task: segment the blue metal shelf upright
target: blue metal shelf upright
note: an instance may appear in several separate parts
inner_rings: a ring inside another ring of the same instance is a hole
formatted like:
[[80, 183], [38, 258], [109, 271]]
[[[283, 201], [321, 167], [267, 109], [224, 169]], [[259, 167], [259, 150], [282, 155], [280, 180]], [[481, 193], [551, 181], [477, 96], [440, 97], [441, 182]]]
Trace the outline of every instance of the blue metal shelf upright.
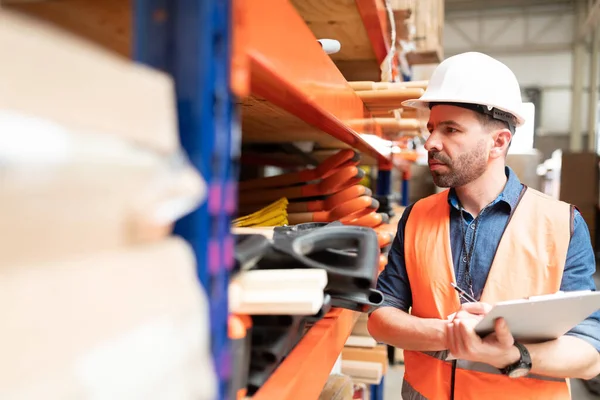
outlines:
[[167, 72], [175, 79], [180, 136], [183, 147], [194, 166], [199, 170], [206, 181], [209, 189], [208, 198], [205, 204], [195, 212], [178, 222], [174, 231], [189, 241], [193, 247], [198, 261], [198, 277], [205, 289], [210, 302], [211, 339], [213, 359], [220, 381], [219, 399], [225, 399], [227, 391], [226, 387], [230, 373], [230, 362], [227, 329], [228, 312], [227, 295], [229, 272], [233, 264], [234, 243], [229, 228], [236, 204], [240, 132], [234, 97], [230, 89], [230, 58], [232, 35], [231, 0], [135, 0], [134, 25], [134, 56], [135, 60]]

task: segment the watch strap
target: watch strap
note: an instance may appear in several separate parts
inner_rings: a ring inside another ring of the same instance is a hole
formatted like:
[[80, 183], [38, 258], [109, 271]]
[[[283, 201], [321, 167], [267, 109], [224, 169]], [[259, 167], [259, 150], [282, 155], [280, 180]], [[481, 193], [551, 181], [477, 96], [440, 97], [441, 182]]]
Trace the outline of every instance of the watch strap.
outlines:
[[532, 362], [530, 353], [524, 345], [515, 341], [514, 346], [518, 349], [520, 353], [520, 357], [518, 361], [501, 369], [501, 372], [506, 375], [510, 375], [514, 371], [518, 369], [523, 369], [530, 370], [532, 367]]

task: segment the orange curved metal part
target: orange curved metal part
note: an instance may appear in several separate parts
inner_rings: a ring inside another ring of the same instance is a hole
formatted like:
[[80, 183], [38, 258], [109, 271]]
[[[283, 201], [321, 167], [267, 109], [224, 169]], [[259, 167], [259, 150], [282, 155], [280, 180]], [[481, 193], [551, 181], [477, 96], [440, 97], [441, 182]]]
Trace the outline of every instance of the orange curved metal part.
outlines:
[[377, 234], [378, 240], [379, 248], [383, 248], [387, 246], [392, 243], [394, 236], [393, 234], [385, 230], [380, 230], [375, 227], [374, 229]]
[[305, 212], [310, 212], [327, 211], [336, 207], [337, 205], [361, 196], [372, 196], [372, 191], [368, 188], [362, 185], [353, 185], [322, 200], [317, 200], [306, 202], [292, 202], [288, 204], [287, 209], [288, 213]]
[[365, 227], [374, 228], [386, 222], [387, 216], [381, 213], [377, 213], [375, 210], [370, 213], [365, 215], [358, 218], [353, 217], [340, 219], [340, 223], [341, 222], [346, 225], [361, 226]]
[[331, 216], [337, 220], [338, 219], [345, 217], [355, 216], [355, 218], [359, 218], [356, 213], [365, 210], [377, 210], [380, 206], [379, 202], [375, 199], [369, 196], [362, 196], [357, 198], [344, 202], [340, 204], [334, 208], [329, 212]]
[[323, 179], [335, 173], [340, 167], [357, 166], [360, 160], [360, 155], [353, 150], [349, 149], [344, 149], [334, 155], [329, 157], [321, 163], [315, 168], [268, 177], [249, 180], [239, 182], [238, 186], [240, 191], [252, 190], [266, 188], [272, 188], [283, 187], [305, 182]]
[[285, 188], [257, 190], [244, 192], [239, 198], [239, 203], [244, 205], [274, 201], [281, 198], [293, 199], [298, 198], [314, 197], [331, 195], [358, 183], [363, 179], [365, 174], [363, 170], [353, 166], [347, 166], [339, 169], [334, 173], [318, 183], [296, 186]]
[[[262, 0], [252, 2], [252, 6], [246, 8], [247, 53], [250, 59], [251, 79], [251, 92], [261, 97], [339, 140], [362, 152], [372, 155], [381, 163], [390, 163], [390, 159], [372, 146], [360, 135], [363, 133], [381, 135], [380, 131], [374, 123], [370, 132], [358, 132], [350, 128], [345, 121], [371, 117], [363, 103], [331, 59], [324, 51], [305, 22], [290, 2], [278, 0]], [[273, 18], [266, 18], [267, 15], [277, 15]], [[302, 49], [301, 56], [297, 50]]]
[[387, 223], [384, 223], [374, 229], [377, 231], [384, 232], [386, 232], [394, 236], [395, 236], [397, 231], [397, 227], [391, 224]]
[[379, 208], [379, 202], [369, 196], [363, 196], [349, 200], [328, 211], [297, 213], [288, 213], [288, 221], [290, 225], [292, 225], [309, 222], [331, 222], [346, 218], [355, 219], [367, 214]]

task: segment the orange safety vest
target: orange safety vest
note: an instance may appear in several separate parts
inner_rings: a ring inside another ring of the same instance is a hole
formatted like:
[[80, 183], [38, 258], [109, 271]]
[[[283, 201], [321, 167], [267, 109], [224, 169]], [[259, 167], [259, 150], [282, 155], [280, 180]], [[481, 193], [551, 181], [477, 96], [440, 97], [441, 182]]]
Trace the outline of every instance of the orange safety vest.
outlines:
[[[557, 201], [535, 190], [526, 188], [503, 233], [480, 300], [491, 304], [501, 301], [559, 292], [572, 228], [572, 210], [569, 204]], [[405, 351], [405, 385], [403, 389], [403, 398], [413, 400], [446, 400], [451, 398], [451, 388], [454, 387], [454, 400], [484, 399], [489, 400], [522, 399], [558, 400], [571, 399], [568, 380], [531, 375], [523, 378], [509, 378], [496, 369], [486, 364], [457, 360], [454, 372], [452, 362], [445, 360], [447, 352], [431, 352]], [[450, 239], [450, 208], [447, 190], [415, 202], [405, 227], [405, 262], [413, 298], [411, 314], [423, 318], [445, 319], [461, 307], [458, 295], [450, 284], [455, 279]]]

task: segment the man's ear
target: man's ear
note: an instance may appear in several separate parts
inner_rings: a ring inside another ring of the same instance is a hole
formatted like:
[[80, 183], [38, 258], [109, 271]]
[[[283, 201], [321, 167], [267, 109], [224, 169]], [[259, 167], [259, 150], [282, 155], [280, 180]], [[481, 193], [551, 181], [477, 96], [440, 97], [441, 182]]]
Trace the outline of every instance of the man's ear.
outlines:
[[497, 131], [494, 133], [495, 137], [491, 151], [491, 156], [494, 158], [504, 157], [508, 153], [508, 148], [512, 139], [512, 133], [507, 129], [503, 129]]

